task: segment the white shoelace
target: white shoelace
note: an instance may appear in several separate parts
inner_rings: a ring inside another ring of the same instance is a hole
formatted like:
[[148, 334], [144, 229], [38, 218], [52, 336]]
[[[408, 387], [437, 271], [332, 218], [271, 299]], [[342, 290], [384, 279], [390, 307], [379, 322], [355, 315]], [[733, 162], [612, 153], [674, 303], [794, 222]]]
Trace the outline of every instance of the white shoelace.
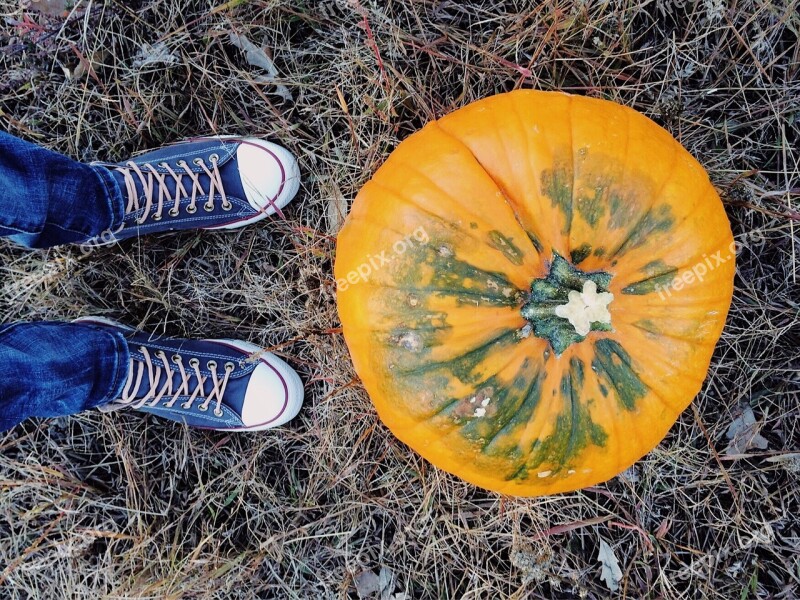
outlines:
[[[190, 202], [186, 207], [186, 212], [193, 215], [197, 210], [197, 197], [209, 196], [203, 207], [206, 212], [214, 211], [214, 203], [217, 193], [222, 201], [222, 209], [228, 212], [232, 207], [231, 202], [227, 199], [219, 169], [219, 155], [213, 154], [208, 158], [211, 164], [210, 168], [202, 158], [193, 159], [194, 164], [200, 167], [209, 179], [209, 188], [207, 194], [200, 181], [201, 174], [193, 171], [185, 160], [178, 161], [177, 166], [180, 172], [176, 172], [169, 164], [162, 162], [158, 166], [168, 172], [161, 172], [150, 163], [138, 164], [129, 160], [124, 166], [115, 167], [115, 170], [123, 174], [128, 198], [125, 210], [126, 216], [143, 208], [143, 212], [136, 220], [136, 225], [142, 225], [149, 218], [155, 221], [162, 220], [165, 204], [172, 203], [172, 207], [169, 211], [170, 216], [178, 216], [182, 198], [191, 198]], [[141, 205], [135, 177], [142, 187], [145, 205]], [[173, 197], [168, 187], [168, 176], [175, 184], [175, 193]], [[187, 177], [191, 182], [191, 194], [184, 185], [184, 181]]]
[[[211, 402], [215, 400], [214, 414], [219, 417], [223, 414], [221, 406], [229, 378], [235, 367], [234, 362], [227, 362], [224, 366], [225, 372], [221, 379], [218, 374], [216, 361], [208, 360], [207, 367], [211, 374], [211, 391], [204, 397], [203, 387], [210, 377], [202, 374], [199, 360], [195, 358], [189, 359], [190, 372], [185, 369], [181, 355], [177, 354], [173, 355], [172, 360], [180, 376], [180, 384], [173, 391], [173, 381], [176, 371], [170, 368], [168, 359], [165, 352], [160, 350], [151, 355], [150, 351], [142, 346], [137, 349], [143, 355], [143, 359], [130, 358], [127, 382], [121, 397], [115, 404], [135, 408], [145, 406], [154, 407], [165, 398], [172, 396], [163, 406], [170, 409], [181, 395], [190, 397], [180, 405], [185, 409], [190, 409], [196, 400], [202, 400], [199, 409], [204, 412], [208, 409]], [[146, 371], [149, 385], [147, 393], [140, 398], [138, 397]], [[158, 391], [157, 387], [163, 371], [166, 380]], [[191, 390], [191, 380], [194, 376], [194, 390]]]

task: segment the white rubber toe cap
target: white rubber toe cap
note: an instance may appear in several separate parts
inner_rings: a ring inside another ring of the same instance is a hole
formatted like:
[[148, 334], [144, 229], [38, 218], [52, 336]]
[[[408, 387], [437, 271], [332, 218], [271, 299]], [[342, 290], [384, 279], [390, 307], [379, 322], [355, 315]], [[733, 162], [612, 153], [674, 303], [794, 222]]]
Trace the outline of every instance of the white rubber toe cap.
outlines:
[[295, 371], [285, 362], [273, 354], [266, 352], [260, 347], [254, 344], [238, 340], [225, 340], [226, 344], [233, 346], [249, 354], [259, 354], [259, 363], [251, 374], [242, 407], [241, 418], [244, 426], [238, 430], [258, 431], [280, 426], [297, 416], [303, 404], [304, 392], [302, 381]]
[[300, 183], [300, 173], [297, 161], [289, 151], [279, 145], [256, 138], [243, 138], [237, 150], [237, 162], [244, 190], [248, 201], [254, 209], [262, 211], [265, 216], [273, 214], [279, 209], [283, 208], [297, 193]]

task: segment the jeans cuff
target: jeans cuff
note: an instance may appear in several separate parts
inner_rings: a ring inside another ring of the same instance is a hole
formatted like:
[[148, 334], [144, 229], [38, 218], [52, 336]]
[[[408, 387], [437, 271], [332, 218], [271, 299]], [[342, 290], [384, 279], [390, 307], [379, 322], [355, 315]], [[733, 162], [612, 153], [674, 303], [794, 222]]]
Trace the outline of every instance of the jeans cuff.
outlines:
[[98, 177], [103, 185], [106, 192], [105, 196], [108, 204], [109, 213], [112, 219], [111, 223], [107, 229], [111, 231], [115, 231], [122, 225], [124, 216], [124, 202], [121, 188], [113, 173], [110, 169], [98, 164], [91, 164], [90, 166]]
[[114, 343], [114, 363], [112, 367], [114, 376], [109, 385], [109, 390], [106, 396], [97, 402], [94, 406], [99, 406], [111, 402], [120, 398], [123, 390], [127, 382], [130, 358], [130, 353], [127, 341], [122, 333], [116, 332], [107, 332], [112, 336]]

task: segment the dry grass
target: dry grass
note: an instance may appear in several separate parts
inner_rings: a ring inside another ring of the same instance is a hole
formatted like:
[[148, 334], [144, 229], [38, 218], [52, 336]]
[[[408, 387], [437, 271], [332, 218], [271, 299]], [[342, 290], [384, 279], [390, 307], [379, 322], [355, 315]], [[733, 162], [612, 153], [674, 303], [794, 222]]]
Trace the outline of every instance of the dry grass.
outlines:
[[[29, 422], [0, 437], [0, 595], [4, 598], [349, 598], [361, 573], [388, 568], [394, 579], [388, 590], [412, 598], [608, 598], [596, 558], [601, 537], [613, 547], [624, 574], [620, 598], [799, 598], [800, 594], [800, 468], [798, 427], [800, 206], [800, 21], [797, 0], [670, 2], [686, 8], [662, 11], [665, 2], [571, 0], [482, 2], [209, 1], [81, 2], [66, 18], [33, 14], [26, 24], [16, 3], [0, 9], [8, 19], [0, 27], [0, 117], [3, 129], [84, 160], [121, 160], [130, 153], [201, 133], [263, 134], [282, 143], [299, 155], [306, 182], [285, 220], [231, 234], [189, 233], [132, 241], [85, 256], [75, 247], [30, 253], [0, 242], [0, 321], [106, 314], [143, 329], [186, 336], [239, 336], [268, 346], [293, 363], [307, 383], [307, 405], [298, 419], [276, 432], [232, 436], [192, 431], [136, 414], [89, 414], [47, 422]], [[337, 326], [331, 271], [335, 236], [343, 208], [400, 139], [429, 120], [484, 95], [517, 87], [559, 89], [617, 100], [641, 110], [672, 131], [707, 168], [725, 199], [734, 231], [747, 244], [740, 255], [733, 309], [706, 386], [663, 443], [630, 472], [602, 486], [561, 496], [527, 500], [498, 497], [439, 472], [404, 447], [380, 424], [353, 371]], [[268, 48], [294, 101], [282, 100], [227, 39], [233, 30]], [[734, 457], [724, 456], [726, 428], [749, 403], [770, 446]], [[170, 64], [135, 66], [143, 47], [162, 43], [174, 59]], [[69, 79], [80, 60], [96, 62], [89, 74]]]

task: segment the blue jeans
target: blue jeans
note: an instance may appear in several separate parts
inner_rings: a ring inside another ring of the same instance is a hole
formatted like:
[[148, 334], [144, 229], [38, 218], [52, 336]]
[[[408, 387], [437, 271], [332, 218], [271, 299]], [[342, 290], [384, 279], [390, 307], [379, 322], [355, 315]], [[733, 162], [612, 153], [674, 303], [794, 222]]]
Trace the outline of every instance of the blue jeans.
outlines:
[[[0, 324], [0, 431], [8, 429], [29, 417], [50, 417], [74, 414], [110, 401], [119, 396], [126, 381], [129, 357], [127, 343], [121, 334], [111, 333], [87, 324], [48, 322]], [[121, 189], [113, 173], [104, 167], [81, 164], [67, 157], [26, 142], [0, 131], [0, 235], [26, 247], [41, 248], [70, 243], [80, 243], [122, 223], [124, 204]]]

